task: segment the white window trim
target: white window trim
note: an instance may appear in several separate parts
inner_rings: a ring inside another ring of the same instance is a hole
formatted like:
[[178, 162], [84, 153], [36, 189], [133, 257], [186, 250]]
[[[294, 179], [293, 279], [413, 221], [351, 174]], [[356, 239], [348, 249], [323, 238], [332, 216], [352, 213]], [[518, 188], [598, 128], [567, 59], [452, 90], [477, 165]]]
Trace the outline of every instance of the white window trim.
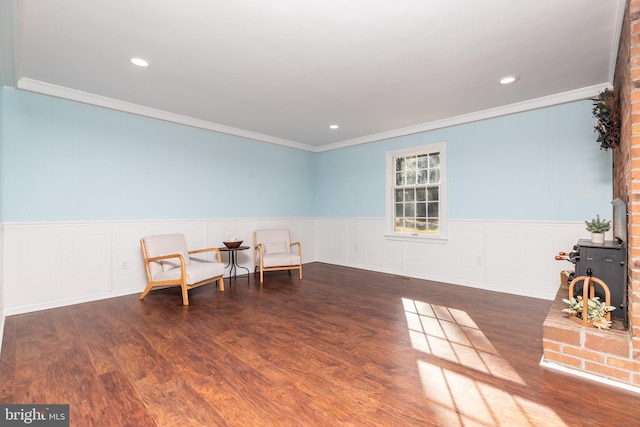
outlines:
[[[385, 230], [385, 238], [392, 240], [423, 241], [423, 242], [446, 243], [448, 236], [448, 207], [447, 189], [448, 185], [447, 170], [447, 142], [439, 142], [426, 145], [386, 152], [386, 207]], [[394, 158], [400, 156], [406, 156], [425, 153], [440, 152], [440, 170], [441, 182], [439, 192], [439, 233], [436, 235], [428, 234], [422, 235], [416, 234], [400, 233], [394, 232], [394, 212], [393, 193], [395, 169]]]

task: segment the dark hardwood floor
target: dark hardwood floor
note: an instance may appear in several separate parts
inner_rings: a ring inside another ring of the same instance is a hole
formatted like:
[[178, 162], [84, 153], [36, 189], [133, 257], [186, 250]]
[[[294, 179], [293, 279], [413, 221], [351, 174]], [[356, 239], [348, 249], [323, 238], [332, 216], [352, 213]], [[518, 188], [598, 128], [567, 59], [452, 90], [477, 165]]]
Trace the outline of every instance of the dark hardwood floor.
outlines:
[[220, 293], [213, 284], [190, 291], [190, 306], [182, 306], [178, 288], [153, 291], [143, 302], [135, 295], [7, 317], [0, 363], [0, 403], [69, 403], [72, 426], [429, 426], [581, 426], [632, 425], [640, 420], [640, 395], [540, 368], [542, 323], [552, 302], [317, 263], [305, 265], [303, 281], [285, 272], [266, 273], [262, 289], [252, 276], [226, 282], [226, 292]]

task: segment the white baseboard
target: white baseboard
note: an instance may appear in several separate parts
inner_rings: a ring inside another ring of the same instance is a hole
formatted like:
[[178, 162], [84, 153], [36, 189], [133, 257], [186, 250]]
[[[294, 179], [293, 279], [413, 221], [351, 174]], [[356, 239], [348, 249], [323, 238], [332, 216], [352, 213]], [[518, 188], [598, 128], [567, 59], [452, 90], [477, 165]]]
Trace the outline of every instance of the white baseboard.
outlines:
[[635, 386], [622, 382], [616, 381], [592, 374], [582, 371], [568, 368], [564, 366], [545, 360], [543, 356], [540, 362], [540, 366], [567, 374], [575, 376], [592, 381], [598, 382], [604, 384], [636, 393], [640, 393], [640, 387]]

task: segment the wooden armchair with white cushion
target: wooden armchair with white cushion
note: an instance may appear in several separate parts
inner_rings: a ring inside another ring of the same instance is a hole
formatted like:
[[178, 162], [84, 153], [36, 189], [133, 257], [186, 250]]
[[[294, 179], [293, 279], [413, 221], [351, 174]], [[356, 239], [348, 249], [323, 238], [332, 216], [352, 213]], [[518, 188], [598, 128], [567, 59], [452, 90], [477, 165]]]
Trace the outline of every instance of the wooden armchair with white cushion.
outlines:
[[[209, 283], [218, 281], [220, 291], [224, 291], [224, 283], [223, 278], [225, 267], [221, 260], [220, 251], [216, 248], [211, 248], [189, 251], [183, 234], [166, 234], [145, 237], [140, 241], [148, 280], [148, 284], [140, 297], [142, 301], [154, 287], [180, 286], [182, 290], [183, 305], [189, 305], [188, 290]], [[212, 262], [191, 258], [190, 255], [206, 253], [213, 252], [217, 255], [217, 261]]]
[[[289, 230], [283, 229], [265, 229], [254, 231], [254, 256], [255, 268], [254, 272], [259, 270], [260, 274], [260, 283], [263, 283], [263, 276], [265, 271], [288, 270], [299, 270], [299, 278], [302, 279], [302, 251], [300, 242], [291, 242]], [[294, 247], [297, 249], [294, 254]]]

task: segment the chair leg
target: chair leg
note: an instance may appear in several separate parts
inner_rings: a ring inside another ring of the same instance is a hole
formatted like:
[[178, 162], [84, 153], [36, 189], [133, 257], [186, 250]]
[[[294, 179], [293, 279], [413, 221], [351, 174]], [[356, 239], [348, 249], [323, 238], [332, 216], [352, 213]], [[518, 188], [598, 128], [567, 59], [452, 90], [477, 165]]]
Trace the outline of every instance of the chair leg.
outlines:
[[143, 292], [140, 296], [139, 299], [142, 300], [149, 294], [152, 289], [151, 283], [150, 285], [149, 283]]
[[299, 279], [302, 279], [302, 267], [300, 267], [299, 270]]
[[219, 280], [219, 287], [220, 291], [224, 291], [224, 280], [222, 276]]
[[183, 306], [184, 305], [189, 305], [188, 294], [188, 290], [186, 286], [187, 285], [181, 285], [182, 291]]
[[263, 271], [261, 267], [260, 272], [260, 282], [262, 285], [263, 281]]

